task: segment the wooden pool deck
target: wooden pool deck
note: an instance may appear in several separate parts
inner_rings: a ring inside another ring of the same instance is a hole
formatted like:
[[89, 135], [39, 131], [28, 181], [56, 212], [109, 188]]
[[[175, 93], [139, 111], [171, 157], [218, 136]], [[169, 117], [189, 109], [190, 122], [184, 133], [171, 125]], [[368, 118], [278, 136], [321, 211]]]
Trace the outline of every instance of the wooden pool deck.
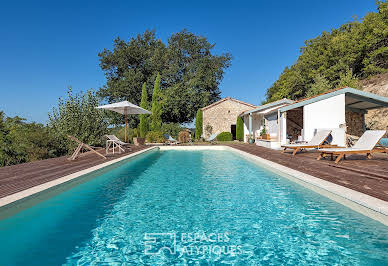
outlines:
[[[131, 146], [132, 151], [129, 151], [118, 154], [118, 153], [106, 155], [107, 159], [104, 159], [95, 154], [89, 152], [73, 161], [69, 161], [66, 157], [61, 157], [10, 166], [0, 168], [0, 198], [25, 190], [30, 188], [77, 172], [109, 161], [150, 147], [148, 146]], [[105, 155], [105, 149], [100, 149], [99, 152]]]
[[[339, 165], [335, 165], [333, 161], [327, 160], [316, 161], [317, 153], [313, 152], [304, 152], [294, 156], [289, 153], [283, 154], [279, 151], [269, 149], [257, 146], [254, 144], [226, 144], [229, 146], [294, 169], [299, 171], [349, 188], [383, 200], [388, 201], [388, 155], [384, 154], [374, 155], [373, 159], [369, 160], [364, 156], [354, 155], [349, 157]], [[108, 155], [106, 160], [101, 158], [94, 154], [88, 154], [74, 161], [70, 161], [63, 157], [56, 158], [0, 168], [0, 198], [25, 190], [30, 188], [77, 172], [126, 155], [148, 148], [150, 146], [133, 146], [132, 151], [120, 154]], [[101, 154], [106, 150], [100, 150]]]
[[244, 151], [257, 156], [288, 167], [299, 171], [331, 182], [369, 195], [383, 200], [388, 201], [388, 154], [374, 154], [372, 159], [366, 159], [366, 155], [354, 155], [348, 156], [346, 160], [337, 165], [332, 161], [328, 159], [323, 159], [317, 162], [318, 153], [313, 151], [302, 152], [294, 156], [291, 155], [291, 151], [283, 154], [279, 151], [258, 146], [254, 144], [228, 144], [228, 146]]

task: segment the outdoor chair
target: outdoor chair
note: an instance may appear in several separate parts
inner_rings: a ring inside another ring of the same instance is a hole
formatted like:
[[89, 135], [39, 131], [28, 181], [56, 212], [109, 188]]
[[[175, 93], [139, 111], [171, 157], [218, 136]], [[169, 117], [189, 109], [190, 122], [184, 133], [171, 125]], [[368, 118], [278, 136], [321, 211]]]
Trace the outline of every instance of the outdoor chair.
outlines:
[[106, 159], [106, 157], [98, 152], [91, 146], [82, 142], [76, 138], [70, 135], [68, 135], [68, 139], [69, 138], [77, 143], [78, 143], [78, 145], [77, 147], [71, 156], [71, 157], [68, 158], [68, 160], [74, 160], [78, 157], [84, 154], [81, 153], [83, 147], [103, 158]]
[[283, 153], [288, 149], [292, 149], [294, 150], [292, 154], [292, 155], [296, 155], [295, 154], [303, 149], [314, 148], [324, 148], [337, 147], [337, 145], [331, 145], [327, 143], [327, 140], [330, 135], [331, 131], [332, 130], [319, 130], [309, 142], [302, 144], [292, 144], [282, 145], [282, 148], [284, 148], [282, 152]]
[[131, 152], [131, 148], [127, 146], [131, 144], [127, 143], [126, 143], [117, 138], [115, 135], [105, 135], [106, 139], [107, 137], [106, 146], [106, 154], [108, 154], [109, 148], [112, 146], [113, 155], [114, 153], [116, 148], [118, 148], [119, 153], [124, 152], [126, 152], [125, 151], [124, 147], [128, 147]]
[[166, 144], [173, 145], [179, 144], [179, 142], [168, 134], [164, 134], [164, 136], [166, 140]]
[[377, 146], [379, 142], [385, 134], [387, 132], [384, 130], [368, 130], [360, 137], [355, 145], [351, 147], [347, 148], [342, 148], [320, 149], [319, 151], [321, 152], [317, 159], [318, 160], [325, 157], [327, 156], [325, 155], [338, 156], [335, 162], [337, 165], [342, 158], [346, 159], [346, 155], [355, 154], [366, 154], [368, 159], [372, 159], [372, 153], [382, 152], [383, 153], [388, 153], [388, 148], [382, 146], [380, 147]]
[[218, 134], [216, 133], [214, 134], [212, 134], [207, 140], [207, 141], [212, 143], [215, 142], [216, 138]]

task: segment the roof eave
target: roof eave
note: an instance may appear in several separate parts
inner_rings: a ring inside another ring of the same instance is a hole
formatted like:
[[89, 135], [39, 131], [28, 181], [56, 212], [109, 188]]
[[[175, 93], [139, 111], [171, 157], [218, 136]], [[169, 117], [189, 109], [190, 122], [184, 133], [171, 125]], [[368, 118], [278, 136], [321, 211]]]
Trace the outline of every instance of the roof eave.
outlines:
[[276, 101], [272, 103], [265, 104], [251, 110], [246, 111], [241, 114], [240, 116], [249, 115], [251, 113], [252, 113], [264, 110], [270, 108], [277, 106], [275, 105], [292, 104], [293, 102], [293, 101], [289, 99], [281, 99], [283, 100]]
[[348, 93], [353, 95], [360, 96], [371, 99], [375, 101], [379, 102], [380, 105], [387, 106], [388, 108], [388, 98], [371, 93], [360, 90], [355, 89], [353, 88], [348, 87], [341, 89], [314, 97], [310, 99], [305, 100], [280, 108], [280, 112], [284, 112], [304, 106], [313, 103], [326, 99], [339, 95]]

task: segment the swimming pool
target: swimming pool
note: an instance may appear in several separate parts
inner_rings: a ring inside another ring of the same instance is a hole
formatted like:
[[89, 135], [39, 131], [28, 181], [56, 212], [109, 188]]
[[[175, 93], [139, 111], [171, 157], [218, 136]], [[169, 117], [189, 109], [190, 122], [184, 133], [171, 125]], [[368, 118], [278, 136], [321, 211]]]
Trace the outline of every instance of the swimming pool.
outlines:
[[68, 189], [0, 221], [0, 238], [1, 248], [0, 265], [40, 265], [108, 263], [179, 264], [208, 263], [231, 264], [341, 264], [379, 264], [388, 263], [388, 227], [381, 224], [265, 169], [230, 151], [152, 151], [110, 169], [98, 172]]

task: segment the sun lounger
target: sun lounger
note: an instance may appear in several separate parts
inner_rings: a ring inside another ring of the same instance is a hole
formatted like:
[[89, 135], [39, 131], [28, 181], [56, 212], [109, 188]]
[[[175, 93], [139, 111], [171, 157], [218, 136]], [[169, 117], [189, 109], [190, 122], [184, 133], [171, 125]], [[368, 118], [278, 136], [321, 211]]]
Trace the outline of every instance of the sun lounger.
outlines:
[[[124, 152], [125, 150], [123, 147], [130, 145], [129, 143], [126, 143], [117, 138], [115, 135], [105, 135], [107, 139], [106, 146], [106, 152], [107, 154], [111, 145], [112, 145], [113, 150], [113, 154], [115, 152], [115, 148], [117, 147], [119, 151], [119, 153]], [[130, 147], [129, 150], [131, 150]]]
[[89, 145], [86, 144], [82, 142], [76, 138], [70, 135], [68, 135], [69, 138], [77, 143], [78, 143], [78, 145], [71, 157], [68, 158], [68, 160], [74, 160], [81, 155], [80, 153], [83, 147], [89, 150], [94, 153], [95, 153], [99, 156], [105, 159], [106, 159], [106, 157], [98, 152]]
[[330, 145], [326, 143], [326, 141], [329, 136], [331, 132], [331, 130], [319, 130], [309, 142], [302, 144], [294, 144], [282, 145], [282, 148], [284, 148], [282, 152], [284, 153], [287, 149], [292, 149], [294, 150], [292, 154], [293, 155], [294, 155], [299, 151], [303, 149], [314, 148], [323, 148], [336, 147], [336, 145]]
[[178, 141], [170, 136], [169, 134], [164, 134], [165, 140], [166, 138], [166, 143], [170, 145], [173, 145], [178, 144]]
[[207, 140], [207, 141], [212, 142], [214, 142], [215, 141], [218, 134], [216, 133], [214, 134], [212, 134]]
[[320, 154], [317, 159], [318, 160], [325, 157], [326, 155], [337, 156], [335, 163], [337, 164], [343, 157], [344, 159], [346, 155], [355, 154], [366, 154], [367, 158], [371, 159], [372, 157], [371, 153], [382, 152], [388, 153], [388, 148], [382, 147], [376, 147], [383, 136], [387, 132], [384, 130], [368, 130], [362, 135], [354, 146], [349, 148], [342, 148], [320, 149]]

